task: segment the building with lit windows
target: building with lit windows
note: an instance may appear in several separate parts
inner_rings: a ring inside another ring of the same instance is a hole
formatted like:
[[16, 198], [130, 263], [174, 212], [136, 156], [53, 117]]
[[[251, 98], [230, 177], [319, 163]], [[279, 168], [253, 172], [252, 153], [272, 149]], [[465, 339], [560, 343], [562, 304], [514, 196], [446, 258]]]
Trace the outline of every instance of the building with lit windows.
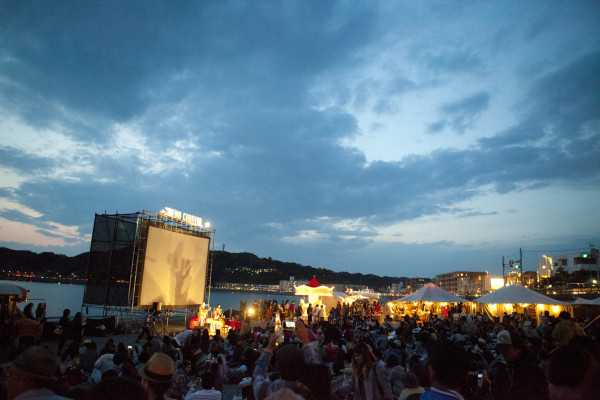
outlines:
[[449, 292], [460, 296], [469, 295], [474, 295], [486, 293], [491, 290], [488, 272], [458, 271], [438, 275], [437, 274], [433, 282], [438, 286]]

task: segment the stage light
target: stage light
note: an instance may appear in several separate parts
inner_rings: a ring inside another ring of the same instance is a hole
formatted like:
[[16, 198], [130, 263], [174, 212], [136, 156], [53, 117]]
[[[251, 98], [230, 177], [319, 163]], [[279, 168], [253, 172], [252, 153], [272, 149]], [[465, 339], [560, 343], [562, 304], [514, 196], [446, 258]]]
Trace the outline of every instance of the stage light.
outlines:
[[255, 314], [254, 313], [254, 310], [251, 306], [248, 310], [248, 314], [251, 315]]

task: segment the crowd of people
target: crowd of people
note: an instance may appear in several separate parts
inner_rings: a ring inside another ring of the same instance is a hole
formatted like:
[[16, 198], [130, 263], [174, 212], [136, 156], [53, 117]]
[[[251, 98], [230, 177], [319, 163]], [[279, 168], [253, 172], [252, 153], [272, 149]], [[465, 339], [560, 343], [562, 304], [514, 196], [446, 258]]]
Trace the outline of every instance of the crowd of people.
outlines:
[[297, 305], [295, 300], [287, 300], [279, 302], [277, 300], [255, 301], [249, 308], [250, 312], [247, 314], [251, 321], [271, 321], [275, 314], [279, 314], [282, 320], [288, 320], [292, 321], [296, 318], [304, 318], [310, 323], [319, 321], [327, 316], [328, 323], [340, 317], [349, 318], [376, 318], [381, 315], [382, 305], [378, 301], [371, 302], [367, 301], [355, 302], [343, 305], [342, 302], [338, 302], [336, 306], [332, 307], [328, 310], [325, 310], [325, 305], [317, 303], [305, 303], [302, 298]]
[[[335, 308], [325, 317], [318, 314], [296, 314], [298, 305], [291, 301], [288, 307], [277, 305], [276, 315], [248, 317], [239, 330], [211, 333], [202, 327], [160, 337], [144, 334], [145, 343], [128, 345], [108, 339], [100, 350], [94, 341], [81, 337], [80, 313], [71, 318], [66, 309], [60, 322], [59, 344], [55, 349], [28, 339], [22, 344], [5, 334], [6, 320], [2, 328], [5, 379], [0, 399], [177, 399], [181, 400], [222, 399], [224, 384], [240, 385], [243, 398], [261, 400], [266, 399], [351, 400], [456, 399], [492, 400], [511, 399], [597, 399], [596, 381], [600, 377], [597, 323], [584, 331], [580, 322], [573, 320], [567, 311], [557, 316], [541, 315], [539, 324], [532, 330], [526, 316], [516, 314], [506, 315], [500, 319], [491, 319], [485, 315], [462, 314], [459, 318], [440, 318], [433, 314], [426, 320], [409, 316], [396, 320], [377, 313], [375, 304]], [[276, 320], [287, 320], [292, 323], [279, 325]], [[272, 303], [264, 311], [276, 309]]]

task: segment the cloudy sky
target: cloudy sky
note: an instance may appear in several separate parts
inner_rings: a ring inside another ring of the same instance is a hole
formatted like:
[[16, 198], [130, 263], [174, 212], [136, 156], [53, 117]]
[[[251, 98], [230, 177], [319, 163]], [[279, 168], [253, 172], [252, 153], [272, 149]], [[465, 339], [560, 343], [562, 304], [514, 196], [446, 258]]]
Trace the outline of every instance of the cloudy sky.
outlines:
[[216, 229], [215, 248], [337, 270], [415, 277], [459, 270], [484, 270], [501, 275], [502, 256], [518, 259], [519, 247], [524, 249], [525, 269], [535, 269], [542, 253], [556, 255], [600, 244], [600, 3], [596, 1], [399, 2], [309, 1], [99, 2], [2, 2], [0, 16], [0, 246], [73, 255], [89, 250], [94, 213], [158, 212], [165, 206], [205, 218]]

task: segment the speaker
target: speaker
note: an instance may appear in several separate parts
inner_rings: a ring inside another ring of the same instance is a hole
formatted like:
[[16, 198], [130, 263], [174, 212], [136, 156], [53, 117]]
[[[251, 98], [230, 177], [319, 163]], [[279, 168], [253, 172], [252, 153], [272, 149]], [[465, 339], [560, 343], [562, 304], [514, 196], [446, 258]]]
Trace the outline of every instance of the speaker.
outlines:
[[154, 312], [160, 312], [162, 307], [162, 303], [160, 302], [153, 302], [152, 308], [156, 311]]
[[246, 310], [246, 306], [247, 304], [245, 300], [241, 300], [240, 303], [240, 313], [243, 314]]

